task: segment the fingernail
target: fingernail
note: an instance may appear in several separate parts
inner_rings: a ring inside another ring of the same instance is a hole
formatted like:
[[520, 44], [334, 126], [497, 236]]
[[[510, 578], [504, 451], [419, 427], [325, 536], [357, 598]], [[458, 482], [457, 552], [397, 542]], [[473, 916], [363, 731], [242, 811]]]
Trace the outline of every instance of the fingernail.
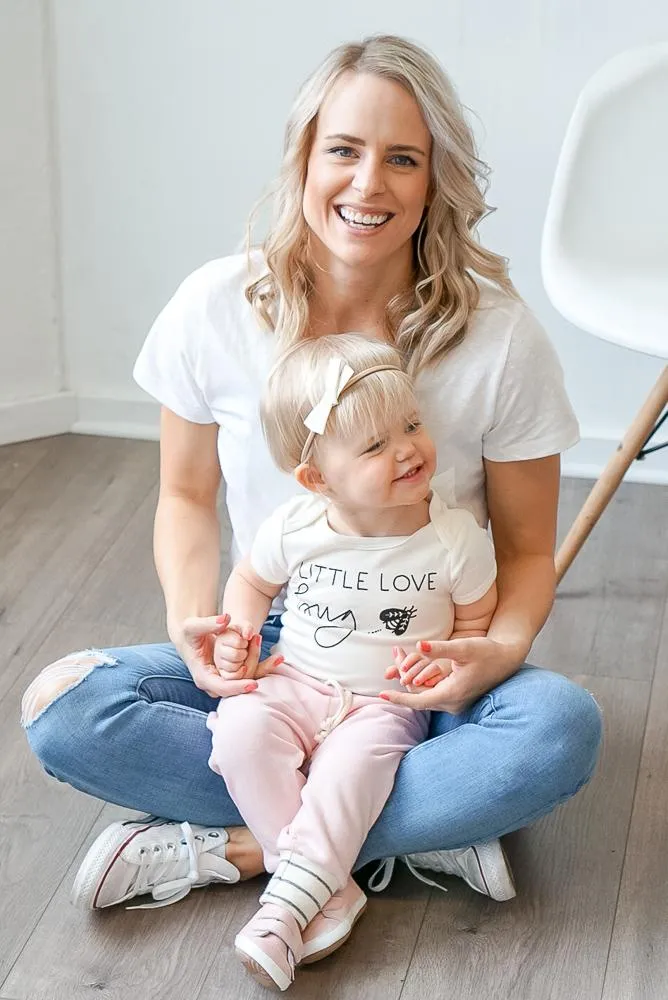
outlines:
[[390, 701], [390, 699], [388, 695], [384, 693], [380, 693], [379, 696], [379, 698], [384, 699], [382, 700]]
[[420, 641], [418, 644], [421, 650], [425, 652], [430, 652], [432, 647], [430, 642], [424, 641]]
[[223, 614], [216, 616], [216, 622], [220, 624], [226, 622], [229, 618], [230, 617], [226, 614]]
[[257, 647], [261, 646], [262, 638], [260, 634], [256, 634], [253, 639], [253, 641]]
[[274, 667], [279, 665], [283, 663], [285, 658], [281, 655], [279, 655], [274, 661], [273, 665]]
[[257, 683], [248, 683], [244, 688], [244, 693], [249, 693], [254, 691], [257, 687]]

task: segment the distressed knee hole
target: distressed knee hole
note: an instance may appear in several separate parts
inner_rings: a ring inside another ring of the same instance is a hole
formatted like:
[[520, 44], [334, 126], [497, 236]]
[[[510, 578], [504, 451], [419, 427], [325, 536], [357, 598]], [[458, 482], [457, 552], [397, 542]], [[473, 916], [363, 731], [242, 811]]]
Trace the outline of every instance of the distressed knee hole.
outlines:
[[21, 724], [26, 726], [34, 722], [43, 711], [61, 696], [81, 683], [94, 668], [101, 665], [115, 665], [117, 661], [101, 651], [91, 649], [67, 655], [44, 668], [31, 683], [23, 695], [21, 706]]

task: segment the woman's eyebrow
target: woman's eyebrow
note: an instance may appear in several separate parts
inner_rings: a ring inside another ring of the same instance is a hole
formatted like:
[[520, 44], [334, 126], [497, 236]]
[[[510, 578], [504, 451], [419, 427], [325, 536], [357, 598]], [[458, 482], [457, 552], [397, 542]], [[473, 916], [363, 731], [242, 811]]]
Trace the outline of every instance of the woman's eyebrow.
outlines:
[[[366, 145], [365, 141], [361, 138], [342, 133], [339, 133], [331, 135], [325, 136], [325, 140], [341, 140], [353, 144], [362, 146]], [[415, 152], [426, 157], [426, 152], [419, 147], [405, 144], [394, 144], [386, 147], [389, 152]]]

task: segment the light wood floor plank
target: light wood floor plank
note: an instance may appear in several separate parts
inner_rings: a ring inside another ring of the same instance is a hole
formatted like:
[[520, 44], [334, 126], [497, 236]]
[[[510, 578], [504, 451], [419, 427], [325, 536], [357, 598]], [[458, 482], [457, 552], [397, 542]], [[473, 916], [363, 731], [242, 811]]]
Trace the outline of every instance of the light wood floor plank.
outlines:
[[624, 868], [604, 992], [604, 1000], [664, 1000], [668, 993], [668, 611], [667, 607], [652, 694]]
[[5, 610], [0, 620], [0, 697], [13, 684], [28, 659], [72, 603], [75, 596], [153, 487], [157, 476], [157, 449], [153, 443], [70, 437], [54, 440], [53, 448], [0, 509], [0, 607]]
[[518, 886], [518, 897], [509, 903], [495, 903], [470, 891], [457, 878], [448, 880], [448, 894], [433, 893], [401, 1000], [420, 1000], [431, 996], [451, 1000], [599, 1000], [601, 991], [631, 810], [649, 691], [649, 683], [586, 677], [587, 685], [604, 709], [608, 737], [599, 770], [588, 787], [550, 816], [507, 839]]
[[[656, 656], [664, 604], [668, 593], [668, 487], [628, 483], [622, 485], [561, 584], [550, 619], [533, 646], [531, 661], [569, 675], [582, 674], [641, 679], [651, 679]], [[560, 513], [560, 535], [564, 534], [583, 502], [591, 486], [589, 481], [567, 480], [563, 483]]]
[[47, 453], [50, 446], [49, 439], [42, 439], [38, 441], [23, 442], [0, 447], [0, 507], [5, 503], [22, 482]]

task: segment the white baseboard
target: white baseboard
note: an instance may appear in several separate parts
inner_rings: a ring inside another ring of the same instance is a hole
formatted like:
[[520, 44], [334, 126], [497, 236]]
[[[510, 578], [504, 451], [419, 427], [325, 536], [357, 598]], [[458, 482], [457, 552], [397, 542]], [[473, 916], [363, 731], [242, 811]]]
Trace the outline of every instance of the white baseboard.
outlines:
[[152, 400], [125, 400], [109, 398], [79, 396], [77, 400], [77, 416], [71, 428], [72, 433], [151, 440], [159, 440], [160, 405]]
[[71, 431], [76, 418], [77, 402], [73, 392], [63, 392], [54, 395], [0, 404], [0, 445], [57, 435]]
[[[55, 396], [18, 403], [0, 405], [0, 444], [67, 432], [148, 440], [157, 440], [159, 436], [159, 405], [151, 400], [126, 400], [110, 398], [80, 396], [76, 397], [71, 392]], [[580, 443], [566, 453], [562, 460], [562, 474], [567, 477], [597, 479], [618, 444], [618, 439], [597, 436], [584, 436]], [[625, 481], [668, 485], [668, 448], [633, 464], [626, 474]], [[660, 431], [657, 443], [668, 438], [668, 429], [662, 438]]]

